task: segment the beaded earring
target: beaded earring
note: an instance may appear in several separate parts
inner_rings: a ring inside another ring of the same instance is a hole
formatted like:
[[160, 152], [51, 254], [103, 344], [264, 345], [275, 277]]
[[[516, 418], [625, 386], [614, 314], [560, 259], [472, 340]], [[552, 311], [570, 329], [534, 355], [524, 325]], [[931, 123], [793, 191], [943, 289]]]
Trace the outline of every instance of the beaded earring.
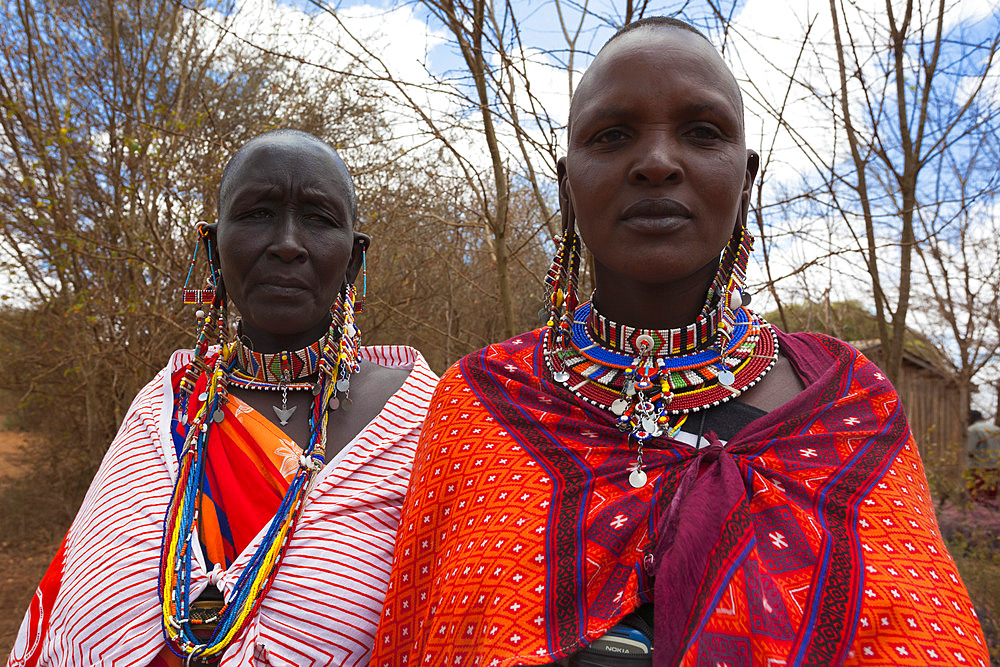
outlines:
[[[562, 363], [560, 353], [568, 347], [572, 329], [573, 320], [578, 303], [577, 289], [579, 272], [582, 259], [580, 240], [575, 230], [575, 219], [572, 209], [572, 205], [568, 203], [564, 214], [564, 230], [562, 235], [555, 238], [557, 249], [546, 278], [548, 304], [546, 325], [549, 329], [549, 340], [554, 371], [552, 378], [560, 383], [569, 378]], [[546, 310], [544, 306], [539, 315], [545, 314]]]
[[[749, 297], [745, 293], [746, 271], [749, 258], [753, 248], [754, 237], [744, 224], [739, 224], [735, 230], [723, 253], [718, 271], [712, 288], [722, 301], [723, 307], [716, 346], [719, 351], [723, 350], [729, 345], [736, 320], [736, 311], [749, 303]], [[729, 380], [732, 374], [728, 369], [722, 367], [719, 379], [724, 384], [731, 384], [723, 381]]]
[[[183, 424], [187, 423], [188, 412], [187, 408], [188, 400], [200, 375], [204, 373], [212, 373], [205, 360], [213, 337], [215, 343], [224, 347], [228, 337], [226, 297], [219, 268], [215, 266], [214, 258], [207, 222], [199, 220], [196, 224], [196, 242], [195, 249], [182, 292], [183, 304], [200, 306], [195, 314], [197, 331], [194, 349], [195, 353], [179, 383], [179, 389], [181, 393], [176, 417], [179, 423]], [[197, 257], [197, 251], [200, 246], [204, 246], [209, 266], [209, 275], [204, 289], [193, 289], [189, 287]], [[211, 304], [208, 314], [202, 307], [207, 304]], [[216, 365], [222, 362], [223, 355], [219, 355]], [[214, 327], [216, 335], [212, 335]]]
[[354, 307], [354, 312], [357, 314], [364, 312], [365, 308], [367, 289], [366, 255], [367, 246], [363, 243], [362, 246], [361, 277], [362, 286], [360, 298]]
[[215, 272], [213, 268], [204, 289], [194, 289], [190, 287], [192, 278], [197, 260], [198, 251], [204, 241], [206, 245], [206, 250], [209, 254], [209, 262], [211, 268], [211, 254], [208, 245], [207, 228], [208, 222], [199, 220], [196, 224], [196, 231], [197, 237], [189, 268], [182, 291], [182, 302], [186, 305], [196, 305], [201, 306], [213, 303], [215, 298]]
[[331, 390], [325, 403], [331, 409], [343, 409], [348, 412], [353, 405], [349, 396], [351, 376], [360, 370], [359, 350], [360, 344], [360, 332], [355, 320], [355, 306], [356, 290], [353, 283], [347, 283], [341, 289], [331, 309], [331, 321], [330, 330], [323, 348], [319, 369], [322, 375], [314, 388], [314, 392], [319, 390], [324, 374], [329, 380], [325, 383]]

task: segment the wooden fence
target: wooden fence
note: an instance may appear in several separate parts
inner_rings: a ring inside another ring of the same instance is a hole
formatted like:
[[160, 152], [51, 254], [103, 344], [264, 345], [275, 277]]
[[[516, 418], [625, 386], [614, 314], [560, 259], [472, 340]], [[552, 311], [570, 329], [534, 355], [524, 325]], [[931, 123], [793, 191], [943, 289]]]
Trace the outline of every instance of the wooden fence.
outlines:
[[[900, 378], [894, 383], [899, 394], [933, 489], [939, 493], [957, 490], [961, 486], [965, 460], [965, 440], [963, 410], [957, 379], [946, 369], [932, 361], [905, 351]], [[877, 365], [881, 363], [881, 349], [877, 342], [861, 341], [852, 343]]]

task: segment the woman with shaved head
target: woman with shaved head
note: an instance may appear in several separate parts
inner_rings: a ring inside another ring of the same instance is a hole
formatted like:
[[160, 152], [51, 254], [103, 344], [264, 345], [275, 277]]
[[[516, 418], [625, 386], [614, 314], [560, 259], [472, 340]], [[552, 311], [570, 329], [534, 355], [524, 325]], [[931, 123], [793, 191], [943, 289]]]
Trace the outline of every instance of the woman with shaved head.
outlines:
[[[850, 346], [822, 335], [781, 333], [748, 308], [743, 279], [753, 240], [745, 222], [759, 156], [746, 148], [740, 90], [720, 55], [698, 31], [674, 19], [648, 19], [628, 26], [605, 45], [581, 80], [572, 101], [567, 155], [557, 164], [563, 233], [549, 276], [551, 295], [546, 326], [465, 357], [442, 378], [421, 437], [399, 533], [390, 587], [375, 643], [372, 665], [694, 665], [881, 664], [984, 664], [989, 659], [973, 609], [938, 532], [923, 470], [895, 391], [878, 368]], [[594, 260], [596, 289], [589, 299], [576, 290], [582, 244]]]
[[[219, 189], [218, 222], [197, 224], [211, 266], [208, 290], [185, 289], [185, 301], [204, 306], [197, 314], [199, 333], [195, 349], [176, 351], [165, 368], [136, 397], [23, 622], [8, 665], [366, 665], [386, 588], [398, 518], [418, 435], [436, 379], [417, 350], [404, 347], [358, 347], [355, 283], [364, 268], [369, 237], [354, 230], [359, 210], [350, 174], [335, 149], [312, 135], [284, 129], [258, 136], [243, 146], [228, 162]], [[228, 299], [241, 316], [232, 336], [226, 324]]]

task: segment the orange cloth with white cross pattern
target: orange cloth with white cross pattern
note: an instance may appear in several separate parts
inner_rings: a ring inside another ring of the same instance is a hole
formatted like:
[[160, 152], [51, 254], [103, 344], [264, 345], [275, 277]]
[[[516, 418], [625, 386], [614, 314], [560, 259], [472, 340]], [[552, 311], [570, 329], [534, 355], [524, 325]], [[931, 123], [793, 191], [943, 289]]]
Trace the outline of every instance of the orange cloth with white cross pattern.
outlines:
[[747, 425], [726, 442], [699, 449], [662, 437], [647, 445], [642, 459], [649, 482], [636, 490], [627, 481], [635, 453], [609, 413], [585, 404], [548, 379], [540, 332], [532, 332], [461, 359], [440, 381], [422, 434], [399, 531], [390, 585], [370, 664], [376, 667], [415, 665], [541, 665], [567, 657], [594, 640], [643, 602], [655, 603], [655, 666], [897, 664], [987, 665], [989, 658], [975, 611], [939, 534], [921, 461], [895, 391], [880, 370], [854, 348], [823, 335], [778, 333], [779, 345], [807, 387], [796, 399]]

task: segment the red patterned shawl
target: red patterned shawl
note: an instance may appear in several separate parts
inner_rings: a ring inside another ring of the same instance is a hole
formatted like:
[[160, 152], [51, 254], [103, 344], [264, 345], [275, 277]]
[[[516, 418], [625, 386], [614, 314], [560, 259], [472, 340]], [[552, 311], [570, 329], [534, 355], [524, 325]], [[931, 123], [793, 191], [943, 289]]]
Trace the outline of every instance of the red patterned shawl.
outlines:
[[922, 465], [895, 390], [876, 366], [850, 346], [826, 336], [779, 334], [782, 349], [808, 387], [796, 399], [745, 427], [727, 443], [697, 450], [662, 437], [643, 456], [650, 482], [635, 490], [626, 481], [635, 454], [609, 414], [580, 402], [547, 379], [536, 330], [464, 358], [442, 377], [422, 434], [398, 536], [390, 585], [371, 665], [539, 665], [568, 656], [595, 639], [642, 602], [656, 601], [655, 665], [676, 665], [987, 664], [988, 656], [973, 606], [939, 535]]

